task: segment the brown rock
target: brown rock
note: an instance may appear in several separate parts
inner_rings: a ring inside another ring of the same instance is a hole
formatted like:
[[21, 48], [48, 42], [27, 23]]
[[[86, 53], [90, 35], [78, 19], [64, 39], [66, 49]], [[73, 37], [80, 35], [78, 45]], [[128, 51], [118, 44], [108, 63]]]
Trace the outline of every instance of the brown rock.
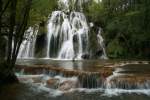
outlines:
[[68, 81], [65, 81], [59, 85], [58, 89], [62, 91], [67, 91], [73, 88], [77, 88], [78, 86], [78, 82], [76, 81], [66, 80]]
[[46, 84], [47, 82], [47, 87], [52, 88], [57, 88], [59, 84], [59, 81], [61, 80], [54, 78], [52, 79], [47, 80]]

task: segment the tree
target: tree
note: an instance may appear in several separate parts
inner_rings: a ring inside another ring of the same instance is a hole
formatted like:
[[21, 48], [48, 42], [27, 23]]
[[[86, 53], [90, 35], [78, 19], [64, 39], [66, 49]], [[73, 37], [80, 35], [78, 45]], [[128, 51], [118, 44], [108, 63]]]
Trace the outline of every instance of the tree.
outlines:
[[[0, 70], [0, 83], [18, 82], [17, 81], [17, 79], [14, 73], [13, 69], [14, 71], [15, 64], [19, 50], [21, 44], [23, 40], [25, 31], [27, 29], [27, 25], [29, 16], [30, 8], [31, 8], [32, 0], [21, 0], [23, 1], [15, 0], [6, 0], [8, 1], [1, 0], [1, 5], [0, 20], [3, 21], [0, 25], [1, 25], [0, 30], [1, 28], [0, 36], [1, 38], [4, 34], [6, 36], [8, 40], [7, 53], [6, 60], [4, 57], [2, 65], [1, 63], [0, 65], [1, 69]], [[23, 2], [24, 4], [24, 6], [20, 8], [19, 4], [21, 3], [19, 2]], [[5, 19], [8, 19], [8, 21], [4, 22], [4, 18], [3, 17], [5, 17]], [[18, 13], [18, 11], [19, 9], [22, 14]], [[17, 17], [20, 17], [19, 21], [18, 19], [17, 21]], [[4, 32], [7, 28], [8, 32]], [[2, 25], [5, 25], [3, 28]]]
[[[56, 6], [56, 0], [0, 0], [0, 52], [2, 51], [3, 54], [1, 58], [1, 53], [0, 56], [0, 84], [4, 82], [5, 83], [17, 82], [17, 79], [14, 73], [15, 64], [17, 59], [17, 57], [20, 47], [21, 43], [26, 39], [25, 35], [25, 31], [29, 28], [27, 27], [33, 27], [47, 21], [48, 17], [51, 12]], [[7, 53], [7, 55], [4, 54]]]

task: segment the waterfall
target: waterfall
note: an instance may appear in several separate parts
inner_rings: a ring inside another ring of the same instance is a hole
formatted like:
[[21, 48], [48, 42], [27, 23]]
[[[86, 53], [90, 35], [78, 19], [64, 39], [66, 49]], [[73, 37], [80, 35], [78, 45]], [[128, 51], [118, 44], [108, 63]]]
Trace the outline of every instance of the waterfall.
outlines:
[[[70, 60], [75, 59], [81, 60], [81, 59], [90, 57], [89, 54], [89, 42], [90, 27], [90, 23], [88, 23], [83, 11], [82, 5], [86, 2], [90, 1], [88, 0], [58, 0], [58, 9], [60, 10], [53, 11], [49, 18], [47, 26], [46, 45], [44, 48], [45, 56], [46, 54], [45, 58], [64, 59]], [[36, 41], [38, 31], [37, 28], [35, 29], [31, 27], [26, 31], [25, 35], [25, 39], [26, 38], [21, 45], [18, 57], [19, 59], [22, 58], [34, 58], [35, 53], [35, 49]], [[99, 43], [100, 48], [102, 48], [103, 54], [101, 57], [103, 59], [107, 59], [107, 56], [105, 51], [104, 42], [100, 32], [99, 32], [95, 40], [97, 40], [98, 45]]]
[[38, 31], [38, 29], [37, 28], [29, 27], [27, 31], [25, 33], [24, 38], [25, 38], [20, 47], [19, 53], [18, 54], [18, 58], [17, 56], [18, 59], [27, 58], [34, 58], [34, 54], [35, 48], [36, 38]]
[[104, 40], [101, 34], [101, 28], [99, 28], [99, 31], [97, 35], [98, 43], [101, 48], [102, 48], [103, 54], [101, 57], [101, 59], [108, 59], [105, 48]]
[[[75, 59], [73, 58], [81, 59], [82, 54], [83, 54], [88, 51], [84, 48], [88, 48], [88, 34], [89, 30], [88, 23], [87, 23], [85, 15], [83, 13], [74, 11], [68, 12], [69, 11], [70, 11], [69, 7], [71, 3], [71, 0], [60, 0], [58, 1], [59, 5], [59, 8], [61, 8], [61, 11], [54, 11], [51, 16], [51, 17], [48, 22], [48, 32], [47, 37], [48, 41], [47, 52], [47, 58], [51, 58], [66, 59]], [[77, 1], [80, 7], [82, 5], [81, 1]], [[77, 41], [74, 41], [74, 38], [77, 38]], [[78, 44], [78, 46], [76, 47], [75, 46], [75, 44]], [[79, 49], [75, 51], [75, 48]], [[84, 45], [86, 46], [83, 46]]]

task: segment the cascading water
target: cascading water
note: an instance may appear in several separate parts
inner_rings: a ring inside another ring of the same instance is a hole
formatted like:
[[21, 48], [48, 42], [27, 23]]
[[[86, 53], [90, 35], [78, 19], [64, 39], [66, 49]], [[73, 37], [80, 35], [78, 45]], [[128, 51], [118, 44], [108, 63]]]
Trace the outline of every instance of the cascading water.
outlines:
[[[59, 0], [58, 2], [59, 4], [59, 9], [60, 7], [61, 11], [55, 11], [53, 12], [49, 21], [48, 28], [48, 32], [47, 36], [48, 40], [47, 52], [47, 58], [51, 58], [66, 59], [82, 59], [82, 57], [83, 55], [88, 53], [88, 42], [89, 42], [88, 38], [89, 30], [90, 30], [85, 16], [82, 12], [77, 12], [75, 8], [78, 7], [78, 11], [82, 11], [82, 4], [87, 1], [81, 0]], [[101, 46], [104, 46], [103, 45], [100, 39], [103, 39], [102, 38], [100, 34], [98, 36], [98, 42], [99, 42]], [[104, 48], [105, 47], [102, 47], [103, 49], [104, 54], [102, 58], [106, 58], [106, 54]], [[99, 37], [100, 35], [100, 38]]]
[[108, 59], [105, 48], [104, 40], [102, 36], [101, 35], [101, 28], [99, 28], [99, 31], [97, 35], [98, 42], [100, 47], [102, 48], [103, 54], [101, 57], [101, 59]]
[[[101, 91], [102, 90], [109, 95], [110, 94], [111, 95], [124, 92], [127, 93], [137, 93], [139, 92], [144, 93], [148, 93], [150, 90], [150, 80], [149, 67], [146, 63], [145, 68], [148, 70], [146, 71], [144, 70], [145, 73], [141, 72], [143, 71], [136, 66], [137, 65], [133, 65], [132, 64], [133, 68], [129, 68], [131, 69], [125, 67], [126, 65], [118, 67], [113, 68], [109, 67], [100, 68], [97, 72], [92, 72], [76, 70], [67, 69], [59, 68], [44, 65], [38, 66], [40, 65], [30, 66], [32, 67], [26, 66], [17, 66], [18, 70], [20, 70], [20, 74], [18, 73], [17, 75], [20, 80], [24, 82], [28, 82], [29, 80], [33, 80], [30, 82], [34, 84], [39, 83], [37, 84], [42, 83], [42, 86], [48, 88], [68, 92], [74, 89], [76, 90], [80, 89], [84, 89], [86, 92], [86, 89], [97, 90]], [[134, 69], [134, 67], [136, 67], [137, 70]], [[26, 75], [27, 72], [30, 75]]]
[[25, 36], [25, 39], [21, 45], [20, 48], [18, 55], [18, 59], [25, 58], [33, 58], [34, 56], [35, 47], [37, 32], [38, 34], [38, 29], [37, 28], [29, 27], [29, 28], [26, 32], [24, 38]]
[[[90, 29], [89, 25], [90, 25], [87, 21], [86, 17], [85, 16], [83, 12], [82, 14], [83, 9], [82, 6], [84, 3], [90, 1], [88, 0], [58, 0], [58, 8], [61, 10], [53, 11], [48, 21], [47, 29], [48, 29], [46, 38], [46, 46], [44, 47], [44, 51], [41, 52], [46, 52], [45, 55], [46, 55], [45, 58], [64, 59], [70, 60], [86, 58], [86, 56], [90, 57], [89, 52], [89, 44], [90, 40], [89, 39]], [[35, 38], [39, 38], [37, 36], [37, 29], [34, 33], [34, 29], [30, 27], [27, 31], [25, 36], [27, 39], [28, 40], [24, 40], [20, 48], [18, 58], [34, 58], [36, 54], [35, 53], [35, 46], [38, 40]], [[97, 42], [102, 50], [103, 53], [101, 57], [100, 58], [104, 59], [108, 58], [107, 57], [104, 46], [104, 42], [100, 32], [99, 33], [97, 36]]]
[[[55, 53], [56, 56], [54, 57], [58, 57], [60, 59], [72, 59], [76, 57], [76, 58], [81, 59], [81, 55], [85, 52], [87, 52], [87, 50], [84, 50], [83, 43], [85, 41], [86, 41], [85, 48], [87, 48], [88, 44], [88, 32], [89, 30], [88, 25], [86, 21], [86, 19], [83, 13], [77, 12], [72, 12], [68, 15], [64, 13], [66, 12], [60, 11], [54, 11], [49, 21], [48, 28], [48, 32], [47, 39], [48, 37], [47, 45], [48, 43], [47, 52], [47, 57], [53, 57], [55, 56], [51, 55]], [[78, 50], [76, 51], [75, 52], [74, 45], [76, 42], [78, 45]], [[52, 52], [52, 49], [55, 49], [55, 52]], [[74, 40], [74, 38], [77, 38], [77, 41]]]

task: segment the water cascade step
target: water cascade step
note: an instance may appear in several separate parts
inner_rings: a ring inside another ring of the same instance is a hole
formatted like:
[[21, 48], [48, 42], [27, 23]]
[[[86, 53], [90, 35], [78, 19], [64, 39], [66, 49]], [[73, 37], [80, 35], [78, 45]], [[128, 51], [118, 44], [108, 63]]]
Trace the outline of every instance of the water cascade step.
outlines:
[[[150, 89], [150, 74], [148, 73], [138, 74], [130, 72], [126, 73], [122, 71], [126, 70], [120, 66], [121, 67], [103, 67], [99, 68], [99, 70], [94, 72], [86, 71], [74, 70], [66, 69], [59, 67], [55, 67], [47, 65], [31, 65], [33, 66], [18, 65], [17, 67], [17, 71], [22, 73], [23, 74], [18, 75], [19, 79], [24, 80], [29, 80], [29, 78], [29, 77], [25, 78], [26, 77], [22, 78], [20, 75], [31, 75], [30, 77], [30, 79], [31, 79], [36, 82], [42, 82], [44, 78], [44, 83], [51, 87], [55, 87], [55, 89], [65, 90], [69, 90], [73, 88], [82, 88], [95, 89], [99, 88], [108, 89], [123, 89], [127, 90], [134, 89]], [[39, 78], [38, 78], [35, 76], [40, 75], [43, 77], [39, 76]], [[31, 77], [32, 76], [33, 74], [33, 77]]]

